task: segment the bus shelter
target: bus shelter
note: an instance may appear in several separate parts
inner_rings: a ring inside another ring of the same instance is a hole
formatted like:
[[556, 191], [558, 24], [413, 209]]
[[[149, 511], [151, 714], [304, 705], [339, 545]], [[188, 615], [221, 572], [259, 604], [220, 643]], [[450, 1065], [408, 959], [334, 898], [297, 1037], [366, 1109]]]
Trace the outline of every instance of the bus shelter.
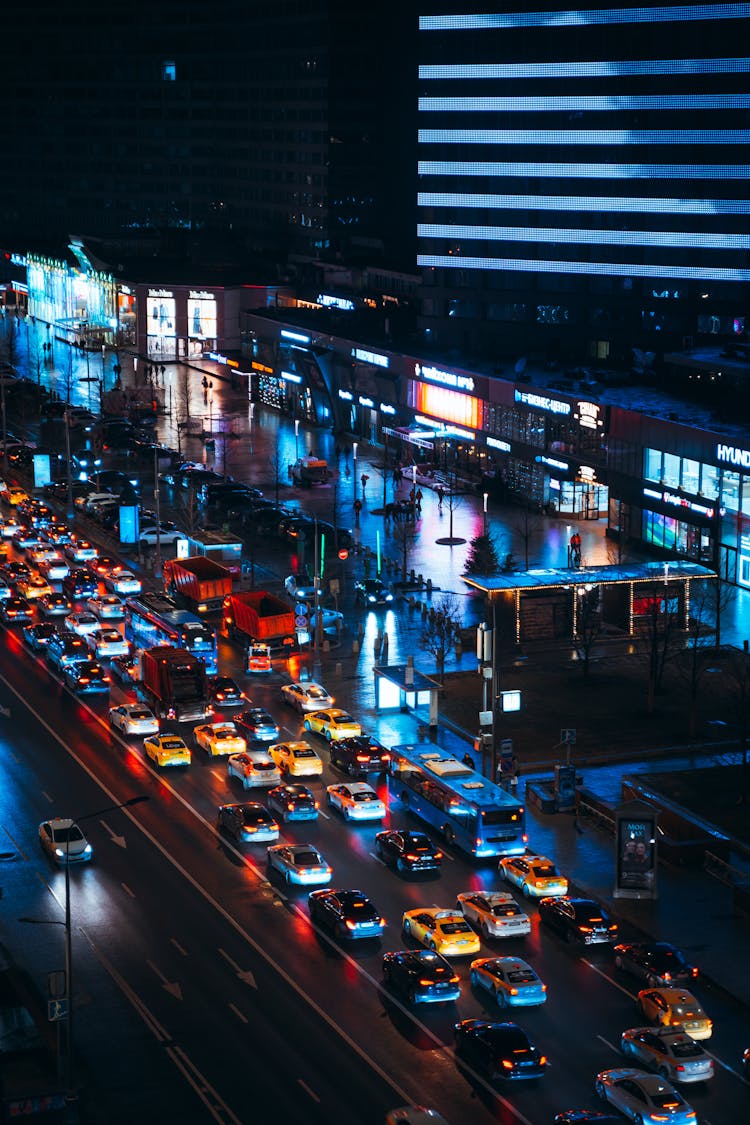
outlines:
[[580, 634], [595, 615], [601, 636], [636, 636], [653, 627], [653, 622], [668, 619], [679, 630], [688, 631], [691, 619], [691, 601], [707, 582], [716, 580], [716, 574], [707, 568], [689, 561], [670, 561], [569, 569], [539, 569], [488, 577], [464, 575], [464, 582], [488, 598], [493, 623], [517, 644], [536, 641], [570, 641]]
[[442, 686], [436, 681], [418, 671], [410, 664], [374, 666], [376, 711], [387, 710], [416, 711], [420, 708], [427, 707], [429, 716], [428, 724], [432, 729], [438, 726], [438, 695]]

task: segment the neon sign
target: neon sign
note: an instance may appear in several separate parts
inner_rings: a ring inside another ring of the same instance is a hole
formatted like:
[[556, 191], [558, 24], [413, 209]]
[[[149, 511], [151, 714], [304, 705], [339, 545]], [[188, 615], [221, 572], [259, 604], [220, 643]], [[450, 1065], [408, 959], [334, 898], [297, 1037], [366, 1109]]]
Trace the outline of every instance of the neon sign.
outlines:
[[718, 461], [740, 466], [750, 470], [750, 449], [746, 449], [725, 444], [719, 443], [716, 450], [716, 456]]
[[715, 509], [706, 505], [698, 503], [678, 494], [665, 490], [662, 492], [647, 488], [643, 488], [643, 494], [648, 497], [659, 500], [666, 504], [683, 508], [709, 519], [713, 518], [715, 514]]
[[473, 391], [475, 387], [474, 379], [470, 376], [460, 375], [453, 372], [446, 372], [434, 367], [421, 365], [418, 362], [415, 366], [415, 376], [436, 383], [463, 390]]
[[280, 333], [281, 337], [288, 340], [303, 344], [310, 344], [310, 337], [305, 335], [288, 330], [282, 329]]
[[346, 401], [353, 401], [353, 394], [350, 392], [339, 388], [338, 394], [340, 398]]
[[389, 357], [384, 355], [360, 348], [354, 347], [351, 354], [354, 358], [362, 362], [385, 368], [389, 368]]
[[578, 418], [580, 426], [585, 428], [596, 429], [599, 424], [599, 416], [600, 408], [597, 404], [586, 401], [579, 401], [577, 405], [578, 407]]
[[562, 414], [566, 415], [571, 413], [571, 404], [532, 392], [522, 391], [516, 388], [514, 393], [515, 401], [530, 406], [557, 414]]
[[489, 447], [497, 449], [503, 452], [510, 453], [511, 451], [511, 445], [506, 441], [489, 436], [486, 436], [486, 443]]

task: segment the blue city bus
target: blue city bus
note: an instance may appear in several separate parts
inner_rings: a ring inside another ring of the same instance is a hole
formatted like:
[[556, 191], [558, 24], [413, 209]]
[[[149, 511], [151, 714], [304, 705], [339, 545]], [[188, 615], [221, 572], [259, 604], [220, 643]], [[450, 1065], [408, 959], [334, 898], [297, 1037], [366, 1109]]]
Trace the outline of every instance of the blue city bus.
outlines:
[[433, 744], [424, 743], [413, 745], [397, 745], [391, 749], [388, 784], [391, 795], [399, 799], [409, 810], [438, 830], [444, 839], [476, 858], [517, 855], [526, 851], [525, 810], [519, 800], [445, 750]]
[[174, 600], [165, 594], [153, 593], [144, 593], [125, 601], [125, 636], [137, 647], [143, 649], [166, 645], [186, 649], [204, 661], [208, 675], [217, 672], [217, 641], [215, 631], [202, 619], [178, 606]]

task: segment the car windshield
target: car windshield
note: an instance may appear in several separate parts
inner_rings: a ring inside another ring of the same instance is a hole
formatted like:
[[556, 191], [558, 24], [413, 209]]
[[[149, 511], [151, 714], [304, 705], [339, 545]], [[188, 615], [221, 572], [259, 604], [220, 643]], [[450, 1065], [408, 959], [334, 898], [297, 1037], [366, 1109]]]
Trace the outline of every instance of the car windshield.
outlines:
[[326, 698], [326, 693], [321, 687], [315, 686], [307, 688], [307, 694], [309, 698], [313, 698], [317, 699], [322, 698]]
[[536, 983], [537, 979], [536, 974], [530, 969], [519, 969], [508, 972], [508, 981], [513, 984]]
[[182, 749], [184, 744], [181, 739], [171, 739], [167, 740], [163, 740], [161, 744], [162, 748], [170, 750]]
[[142, 710], [131, 710], [129, 714], [130, 718], [137, 720], [147, 719], [151, 718], [150, 713], [146, 709]]
[[677, 1016], [687, 1019], [702, 1019], [705, 1015], [701, 1007], [696, 1004], [687, 1005], [681, 1004], [677, 1004], [672, 1007], [672, 1013]]
[[253, 761], [249, 764], [257, 771], [264, 771], [273, 770], [276, 768], [272, 760], [268, 759], [267, 760]]
[[234, 730], [225, 729], [221, 729], [214, 732], [214, 738], [218, 740], [232, 739], [236, 737], [236, 734]]
[[77, 824], [69, 826], [56, 826], [53, 830], [53, 835], [55, 842], [76, 842], [84, 839], [83, 834]]
[[655, 1107], [662, 1109], [675, 1109], [685, 1104], [683, 1100], [676, 1090], [670, 1087], [666, 1087], [650, 1091], [650, 1100]]
[[242, 811], [243, 823], [250, 825], [256, 824], [271, 819], [265, 809], [261, 808], [244, 808]]
[[493, 1027], [488, 1030], [487, 1037], [494, 1047], [505, 1054], [523, 1055], [529, 1053], [529, 1044], [522, 1030], [509, 1027]]
[[311, 758], [315, 757], [315, 752], [309, 747], [307, 748], [294, 749], [294, 756], [298, 758]]

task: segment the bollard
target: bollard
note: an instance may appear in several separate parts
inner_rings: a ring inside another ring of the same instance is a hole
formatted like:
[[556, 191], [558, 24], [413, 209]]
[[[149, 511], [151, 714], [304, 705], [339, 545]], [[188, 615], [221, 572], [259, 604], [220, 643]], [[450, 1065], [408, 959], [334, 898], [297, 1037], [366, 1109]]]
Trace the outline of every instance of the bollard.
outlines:
[[432, 592], [432, 580], [428, 577], [426, 584], [426, 591], [428, 596], [431, 596]]
[[323, 638], [323, 643], [322, 647], [324, 652], [327, 653], [330, 651], [330, 641], [327, 636]]
[[412, 594], [409, 598], [408, 604], [409, 610], [414, 610], [416, 603], [414, 598]]
[[415, 572], [413, 568], [412, 568], [409, 573], [410, 582], [413, 584], [415, 583]]
[[364, 627], [362, 622], [359, 622], [357, 630], [359, 643], [361, 643], [364, 637]]
[[360, 650], [360, 645], [358, 640], [354, 639], [352, 643], [352, 651], [353, 655], [357, 655]]
[[382, 642], [382, 651], [384, 656], [387, 657], [389, 645], [389, 635], [386, 630], [384, 632]]
[[[337, 662], [335, 666], [335, 675], [339, 677], [342, 675], [343, 667], [341, 662]], [[357, 644], [356, 640], [354, 643]]]
[[421, 614], [423, 619], [427, 618], [428, 612], [428, 608], [426, 604], [427, 603], [422, 603], [421, 608]]
[[424, 586], [424, 580], [423, 576], [420, 572], [417, 577], [417, 581], [420, 587]]

